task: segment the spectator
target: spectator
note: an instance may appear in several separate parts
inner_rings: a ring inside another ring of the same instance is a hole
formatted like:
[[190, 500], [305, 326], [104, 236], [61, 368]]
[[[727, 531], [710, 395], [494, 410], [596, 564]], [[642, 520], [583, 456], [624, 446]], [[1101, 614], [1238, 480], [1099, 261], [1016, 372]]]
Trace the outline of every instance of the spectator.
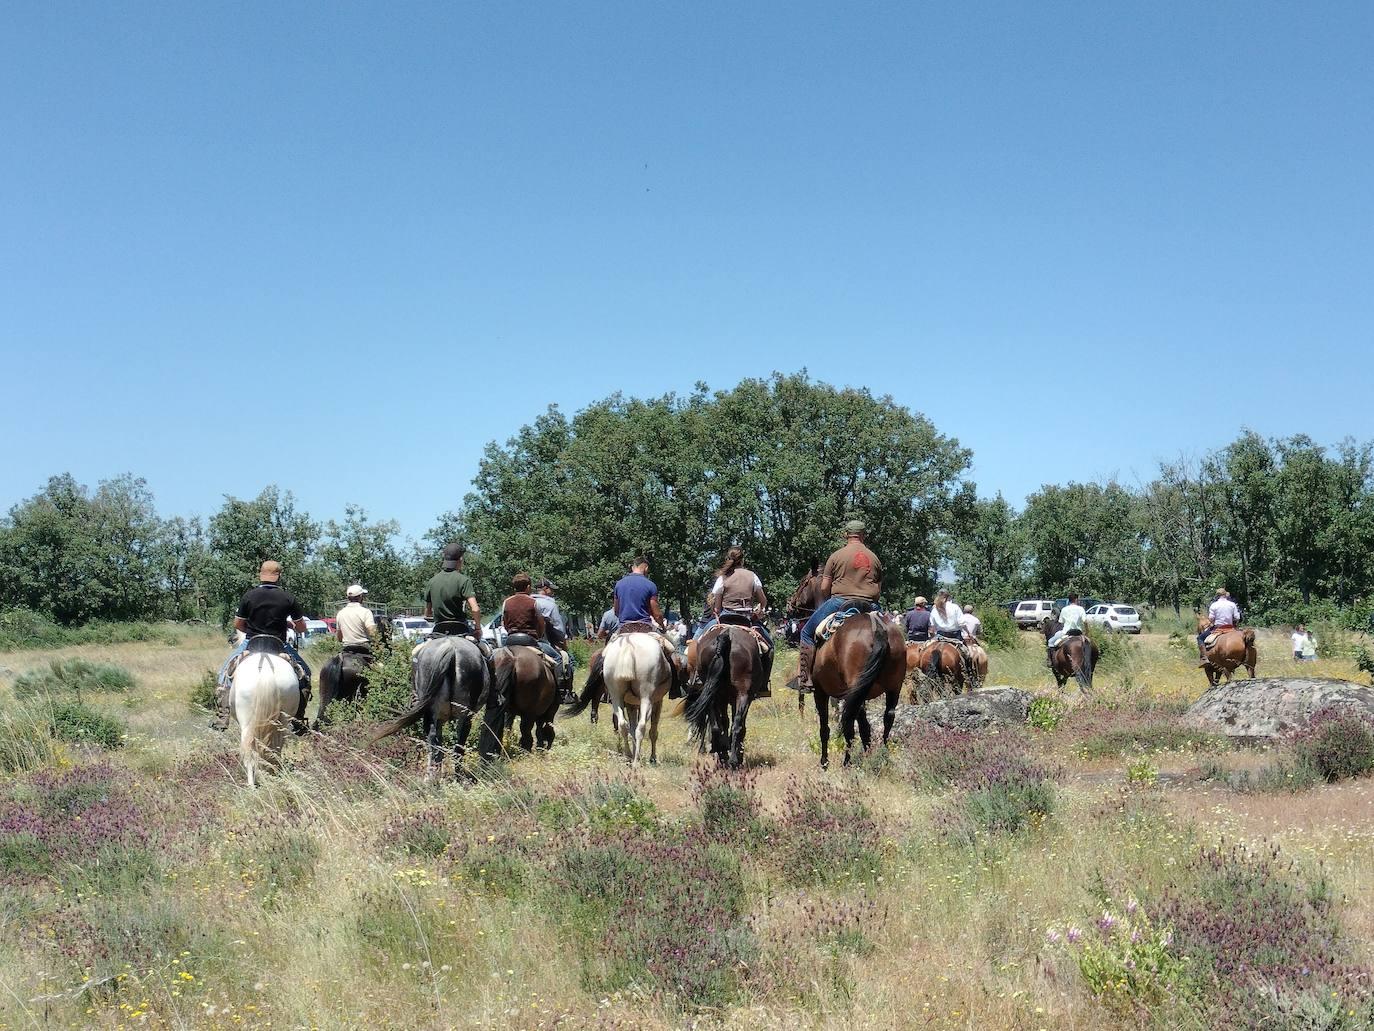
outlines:
[[1307, 632], [1305, 626], [1300, 624], [1291, 635], [1293, 658], [1296, 661], [1302, 661], [1304, 646], [1307, 639]]
[[1309, 629], [1305, 633], [1305, 640], [1303, 644], [1301, 656], [1302, 661], [1315, 661], [1317, 658], [1317, 642]]

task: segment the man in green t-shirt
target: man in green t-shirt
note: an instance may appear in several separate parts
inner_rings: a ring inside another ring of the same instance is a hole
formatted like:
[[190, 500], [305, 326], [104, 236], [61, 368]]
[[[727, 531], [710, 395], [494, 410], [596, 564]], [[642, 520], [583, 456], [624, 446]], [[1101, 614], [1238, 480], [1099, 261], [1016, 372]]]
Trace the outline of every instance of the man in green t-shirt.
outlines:
[[[438, 633], [468, 633], [480, 643], [482, 632], [481, 616], [472, 579], [462, 569], [465, 548], [461, 545], [454, 543], [446, 546], [442, 553], [442, 570], [430, 579], [424, 591], [425, 618], [434, 621]], [[444, 627], [446, 623], [460, 625]]]

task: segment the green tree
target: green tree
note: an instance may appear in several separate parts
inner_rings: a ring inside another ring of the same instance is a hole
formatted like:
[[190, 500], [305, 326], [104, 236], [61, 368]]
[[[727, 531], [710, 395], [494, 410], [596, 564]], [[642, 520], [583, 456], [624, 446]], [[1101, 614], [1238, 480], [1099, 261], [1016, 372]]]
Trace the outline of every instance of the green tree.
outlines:
[[305, 513], [297, 510], [293, 495], [273, 485], [264, 489], [256, 498], [247, 501], [227, 496], [221, 509], [211, 517], [208, 526], [209, 556], [205, 569], [205, 594], [223, 622], [228, 623], [243, 593], [255, 583], [260, 563], [271, 558], [283, 564], [282, 584], [294, 593], [308, 614], [322, 614], [338, 598], [337, 582], [315, 558], [322, 528]]
[[1141, 582], [1142, 555], [1136, 496], [1112, 481], [1106, 485], [1071, 483], [1064, 487], [1049, 485], [1029, 497], [1020, 519], [1032, 565], [1032, 580], [1038, 590], [1053, 595], [1063, 594], [1072, 589], [1109, 598], [1124, 598], [1133, 595]]
[[961, 597], [997, 603], [1013, 598], [1026, 588], [1026, 547], [1023, 537], [1024, 529], [1012, 508], [1000, 493], [991, 499], [976, 499], [970, 489], [960, 501], [955, 525], [949, 536], [949, 555]]
[[330, 589], [335, 590], [335, 598], [342, 598], [344, 590], [350, 583], [358, 582], [368, 590], [370, 602], [394, 606], [414, 605], [414, 576], [411, 566], [395, 543], [400, 527], [394, 520], [371, 521], [361, 507], [351, 504], [346, 506], [344, 522], [327, 521], [320, 553]]

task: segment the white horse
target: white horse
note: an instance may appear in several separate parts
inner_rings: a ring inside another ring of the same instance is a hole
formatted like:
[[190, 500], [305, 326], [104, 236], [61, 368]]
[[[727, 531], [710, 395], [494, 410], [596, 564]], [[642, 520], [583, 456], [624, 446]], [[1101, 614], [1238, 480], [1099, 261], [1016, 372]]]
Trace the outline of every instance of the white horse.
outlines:
[[[613, 709], [613, 727], [618, 733], [618, 750], [629, 757], [633, 766], [640, 765], [644, 737], [647, 733], [650, 750], [649, 762], [655, 763], [659, 720], [663, 704], [673, 682], [673, 668], [657, 636], [649, 633], [629, 633], [614, 637], [602, 652], [601, 675], [592, 674], [577, 701], [565, 713], [571, 717], [578, 714], [600, 696], [603, 686], [609, 695]], [[638, 714], [632, 725], [628, 712], [632, 708]]]
[[250, 652], [245, 654], [234, 672], [229, 699], [230, 712], [240, 725], [240, 754], [250, 788], [257, 787], [257, 769], [260, 763], [270, 769], [278, 768], [286, 731], [299, 708], [300, 688], [296, 671], [289, 662], [277, 655], [264, 652]]

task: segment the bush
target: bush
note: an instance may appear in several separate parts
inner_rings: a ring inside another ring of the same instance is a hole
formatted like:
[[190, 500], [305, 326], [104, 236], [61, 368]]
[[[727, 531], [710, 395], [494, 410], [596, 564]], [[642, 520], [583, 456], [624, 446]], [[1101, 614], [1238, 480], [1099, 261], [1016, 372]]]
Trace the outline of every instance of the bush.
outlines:
[[180, 635], [167, 625], [142, 622], [118, 623], [92, 623], [77, 627], [60, 626], [45, 615], [26, 609], [16, 608], [0, 611], [0, 651], [49, 648], [81, 644], [106, 644], [150, 641], [172, 644], [179, 643]]
[[188, 704], [195, 710], [213, 710], [215, 706], [217, 683], [217, 673], [213, 670], [206, 670], [191, 690]]
[[1013, 758], [1022, 758], [1028, 753], [1028, 745], [1023, 735], [1015, 732], [983, 733], [946, 729], [922, 722], [903, 737], [902, 765], [909, 780], [918, 788], [941, 790], [976, 780], [980, 772], [992, 765]]
[[99, 693], [131, 691], [135, 685], [134, 679], [126, 670], [112, 664], [91, 662], [80, 658], [74, 658], [63, 661], [53, 660], [47, 669], [33, 670], [20, 676], [14, 683], [15, 696], [23, 698], [72, 690], [79, 698], [82, 691]]
[[1067, 703], [1059, 696], [1038, 696], [1033, 698], [1029, 706], [1028, 725], [1035, 729], [1050, 731], [1057, 729], [1068, 711]]
[[654, 802], [639, 792], [640, 783], [625, 779], [612, 779], [604, 775], [598, 775], [587, 781], [572, 781], [564, 783], [554, 793], [540, 801], [537, 811], [538, 819], [547, 826], [561, 831], [579, 827], [601, 830], [626, 829], [652, 830], [660, 825], [659, 814]]
[[1231, 790], [1241, 793], [1297, 792], [1305, 790], [1324, 782], [1324, 777], [1309, 765], [1301, 762], [1290, 762], [1281, 758], [1253, 773], [1249, 770], [1229, 771], [1214, 762], [1204, 766], [1203, 779], [1218, 781]]
[[1325, 710], [1314, 715], [1307, 728], [1293, 735], [1290, 742], [1298, 763], [1309, 767], [1329, 782], [1362, 776], [1374, 769], [1374, 728], [1367, 717], [1354, 712]]
[[367, 695], [358, 708], [362, 717], [370, 721], [388, 720], [414, 705], [411, 664], [412, 645], [408, 640], [394, 640], [390, 649], [382, 649], [369, 668], [367, 674]]
[[947, 807], [936, 814], [936, 822], [944, 836], [967, 843], [975, 842], [979, 834], [1015, 834], [1026, 828], [1037, 826], [1053, 814], [1055, 798], [1051, 771], [1023, 757], [1003, 756], [988, 764], [967, 780], [964, 786]]
[[749, 771], [731, 771], [714, 762], [700, 763], [694, 772], [692, 795], [701, 813], [701, 825], [707, 836], [714, 840], [730, 842], [745, 842], [759, 840], [766, 832], [760, 818], [760, 805], [755, 786], [755, 776]]
[[1080, 928], [1070, 927], [1064, 933], [1052, 928], [1046, 938], [1052, 946], [1066, 940], [1075, 953], [1079, 971], [1089, 989], [1117, 1013], [1136, 1015], [1140, 1009], [1157, 1011], [1192, 992], [1192, 965], [1174, 947], [1174, 934], [1170, 927], [1152, 921], [1136, 899], [1130, 898], [1121, 910], [1105, 908], [1086, 933]]
[[58, 740], [84, 744], [93, 744], [108, 750], [122, 747], [128, 729], [117, 719], [99, 712], [79, 701], [65, 701], [53, 704], [50, 711], [50, 727], [52, 736]]
[[55, 760], [53, 736], [49, 731], [49, 722], [46, 714], [35, 709], [24, 707], [0, 707], [0, 772], [13, 774], [45, 766]]
[[1362, 645], [1357, 648], [1356, 655], [1356, 661], [1359, 669], [1368, 675], [1374, 680], [1374, 656]]
[[1178, 714], [1156, 706], [1147, 704], [1120, 708], [1104, 705], [1081, 707], [1068, 715], [1060, 726], [1061, 732], [1079, 739], [1076, 750], [1081, 758], [1112, 758], [1125, 755], [1169, 751], [1199, 751], [1225, 748], [1224, 738], [1185, 726]]
[[1019, 628], [1011, 616], [1003, 607], [984, 607], [981, 617], [982, 625], [982, 639], [990, 650], [1002, 651], [1017, 648], [1019, 644]]
[[787, 876], [800, 884], [833, 883], [843, 878], [857, 878], [875, 874], [879, 863], [877, 848], [880, 836], [875, 822], [852, 784], [841, 787], [826, 781], [803, 781], [793, 778], [787, 785], [780, 813], [772, 832], [767, 853]]

